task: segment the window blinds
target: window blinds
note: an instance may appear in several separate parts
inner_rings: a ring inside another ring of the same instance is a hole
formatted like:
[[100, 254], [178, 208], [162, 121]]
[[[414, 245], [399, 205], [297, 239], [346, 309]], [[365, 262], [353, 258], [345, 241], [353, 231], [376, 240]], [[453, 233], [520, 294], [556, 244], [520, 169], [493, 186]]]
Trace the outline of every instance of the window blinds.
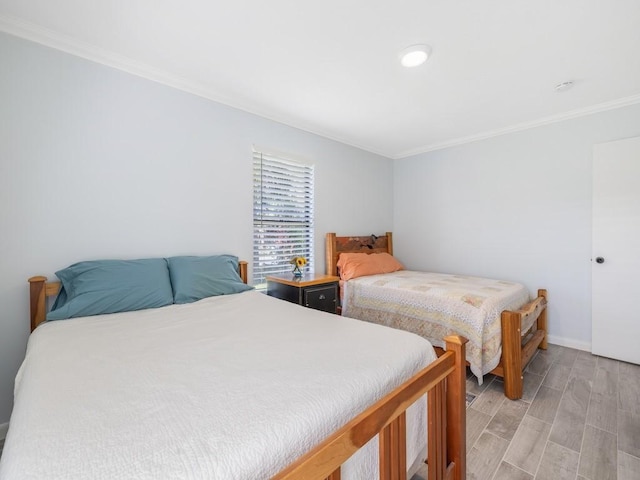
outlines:
[[253, 206], [253, 283], [257, 288], [266, 284], [266, 276], [291, 273], [293, 266], [289, 263], [293, 257], [302, 256], [308, 260], [307, 271], [313, 271], [314, 182], [314, 166], [301, 164], [259, 152], [253, 152], [253, 189], [254, 193]]

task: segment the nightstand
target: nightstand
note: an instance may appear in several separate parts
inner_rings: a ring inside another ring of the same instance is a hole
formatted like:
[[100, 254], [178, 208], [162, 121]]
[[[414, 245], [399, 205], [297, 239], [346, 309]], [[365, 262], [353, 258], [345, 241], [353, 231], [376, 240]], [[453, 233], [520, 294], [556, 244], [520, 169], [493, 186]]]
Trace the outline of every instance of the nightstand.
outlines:
[[271, 296], [311, 308], [336, 314], [338, 305], [338, 287], [339, 277], [335, 276], [314, 274], [306, 274], [301, 277], [294, 277], [293, 275], [275, 276], [267, 276], [267, 294]]

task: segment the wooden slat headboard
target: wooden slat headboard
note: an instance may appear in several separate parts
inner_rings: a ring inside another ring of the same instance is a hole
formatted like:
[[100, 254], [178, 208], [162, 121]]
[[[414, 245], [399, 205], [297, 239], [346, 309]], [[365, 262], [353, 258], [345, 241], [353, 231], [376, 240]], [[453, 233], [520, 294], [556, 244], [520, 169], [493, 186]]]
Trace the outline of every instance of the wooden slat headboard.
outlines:
[[339, 237], [334, 233], [327, 233], [326, 238], [326, 273], [329, 275], [338, 275], [337, 264], [340, 253], [380, 253], [385, 252], [393, 255], [392, 233], [387, 231], [384, 235], [378, 236], [374, 235], [360, 236], [345, 236]]
[[[47, 306], [47, 298], [58, 294], [60, 287], [60, 282], [47, 282], [47, 277], [43, 276], [35, 276], [29, 278], [30, 290], [30, 316], [31, 332], [33, 332], [38, 325], [46, 320]], [[247, 284], [248, 278], [248, 263], [245, 261], [239, 261], [238, 272], [243, 282]]]

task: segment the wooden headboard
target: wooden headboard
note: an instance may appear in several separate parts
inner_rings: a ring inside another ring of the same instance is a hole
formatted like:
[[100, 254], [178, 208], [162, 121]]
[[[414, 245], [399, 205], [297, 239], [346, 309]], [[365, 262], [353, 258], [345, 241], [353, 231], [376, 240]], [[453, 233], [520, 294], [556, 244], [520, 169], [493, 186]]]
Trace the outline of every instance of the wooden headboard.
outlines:
[[338, 275], [337, 264], [340, 253], [380, 253], [385, 252], [393, 255], [392, 232], [387, 232], [381, 236], [372, 235], [364, 236], [345, 236], [339, 237], [334, 233], [327, 233], [326, 238], [326, 275]]
[[[57, 295], [60, 289], [60, 282], [47, 282], [47, 277], [43, 276], [35, 276], [29, 278], [30, 290], [30, 314], [31, 332], [33, 332], [38, 325], [46, 320], [47, 306], [47, 298]], [[248, 263], [245, 261], [239, 261], [238, 268], [238, 272], [243, 282], [246, 284], [248, 280]]]

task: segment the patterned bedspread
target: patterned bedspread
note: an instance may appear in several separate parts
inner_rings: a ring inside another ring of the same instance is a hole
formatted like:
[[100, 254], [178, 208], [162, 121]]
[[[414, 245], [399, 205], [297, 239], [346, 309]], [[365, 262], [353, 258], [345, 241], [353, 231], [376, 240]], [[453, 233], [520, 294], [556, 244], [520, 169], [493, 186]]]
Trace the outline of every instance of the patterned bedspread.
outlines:
[[[482, 376], [497, 366], [501, 355], [501, 326], [500, 315], [502, 311], [518, 309], [530, 300], [528, 292], [524, 286], [516, 283], [475, 277], [403, 270], [392, 273], [360, 277], [345, 282], [342, 309], [342, 315], [413, 332], [428, 339], [433, 345], [444, 347], [443, 337], [453, 334], [462, 335], [469, 339], [466, 349], [467, 360], [474, 374], [482, 384]], [[524, 332], [531, 326], [522, 326]]]

